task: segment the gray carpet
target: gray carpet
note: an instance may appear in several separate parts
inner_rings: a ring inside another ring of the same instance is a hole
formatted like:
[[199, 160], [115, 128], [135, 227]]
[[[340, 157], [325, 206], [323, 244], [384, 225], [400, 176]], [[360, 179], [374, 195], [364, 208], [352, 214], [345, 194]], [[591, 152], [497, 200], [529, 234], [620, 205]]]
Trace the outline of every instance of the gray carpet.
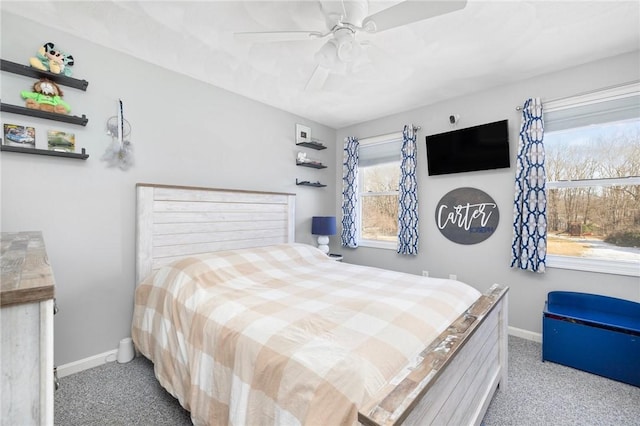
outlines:
[[[578, 426], [597, 425], [609, 426], [620, 425], [640, 425], [640, 388], [621, 383], [549, 362], [541, 363], [541, 344], [514, 337], [509, 337], [509, 390], [505, 392], [499, 388], [482, 423], [486, 426], [499, 425], [535, 426], [540, 425], [574, 425]], [[55, 424], [63, 426], [80, 425], [191, 425], [189, 415], [172, 396], [162, 389], [155, 379], [152, 364], [141, 356], [126, 364], [110, 363], [60, 379], [60, 388], [55, 394]]]
[[485, 415], [483, 424], [487, 426], [500, 425], [520, 425], [593, 426], [598, 425], [607, 426], [640, 425], [640, 388], [622, 383], [550, 362], [541, 362], [541, 344], [511, 336], [509, 340], [509, 385], [506, 393], [499, 387]]

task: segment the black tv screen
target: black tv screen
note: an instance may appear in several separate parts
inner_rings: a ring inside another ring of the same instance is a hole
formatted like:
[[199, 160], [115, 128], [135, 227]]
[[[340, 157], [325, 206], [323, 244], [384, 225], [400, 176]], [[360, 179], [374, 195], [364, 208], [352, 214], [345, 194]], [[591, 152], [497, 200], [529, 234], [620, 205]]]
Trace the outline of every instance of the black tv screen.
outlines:
[[426, 137], [428, 172], [429, 176], [455, 173], [504, 168], [510, 168], [508, 126], [508, 119], [472, 127], [451, 131]]

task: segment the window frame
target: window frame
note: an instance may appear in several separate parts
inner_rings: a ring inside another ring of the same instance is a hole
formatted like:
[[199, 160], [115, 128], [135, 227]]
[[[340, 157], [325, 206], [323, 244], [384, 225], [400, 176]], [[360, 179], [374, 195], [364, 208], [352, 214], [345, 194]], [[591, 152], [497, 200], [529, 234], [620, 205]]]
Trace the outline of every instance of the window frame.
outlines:
[[[640, 262], [624, 260], [610, 260], [546, 254], [546, 266], [550, 268], [565, 269], [609, 274], [640, 277]], [[640, 96], [640, 81], [615, 87], [604, 89], [555, 101], [545, 102], [543, 112], [549, 113], [631, 96]], [[640, 185], [640, 176], [628, 176], [627, 177], [600, 179], [592, 179], [568, 181], [545, 181], [546, 190], [564, 188], [633, 185]]]
[[[395, 195], [399, 197], [399, 188], [395, 191], [376, 192], [374, 193], [370, 192], [364, 193], [364, 187], [363, 174], [360, 169], [362, 166], [358, 165], [359, 170], [358, 175], [358, 221], [357, 225], [358, 241], [358, 246], [363, 247], [391, 250], [397, 250], [398, 246], [398, 234], [394, 241], [385, 241], [366, 239], [362, 238], [363, 206], [363, 197], [374, 196]], [[359, 147], [396, 143], [403, 138], [402, 132], [397, 132], [389, 134], [361, 139], [359, 142]], [[398, 154], [398, 161], [401, 162], [401, 152], [399, 149]]]

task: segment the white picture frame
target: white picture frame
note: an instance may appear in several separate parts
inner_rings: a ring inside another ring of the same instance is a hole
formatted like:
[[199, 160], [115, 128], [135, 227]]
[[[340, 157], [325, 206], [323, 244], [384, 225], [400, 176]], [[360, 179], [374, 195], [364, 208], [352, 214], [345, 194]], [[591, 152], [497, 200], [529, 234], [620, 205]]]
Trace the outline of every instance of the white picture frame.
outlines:
[[310, 127], [302, 125], [303, 124], [296, 124], [296, 144], [305, 143], [311, 142], [311, 131]]

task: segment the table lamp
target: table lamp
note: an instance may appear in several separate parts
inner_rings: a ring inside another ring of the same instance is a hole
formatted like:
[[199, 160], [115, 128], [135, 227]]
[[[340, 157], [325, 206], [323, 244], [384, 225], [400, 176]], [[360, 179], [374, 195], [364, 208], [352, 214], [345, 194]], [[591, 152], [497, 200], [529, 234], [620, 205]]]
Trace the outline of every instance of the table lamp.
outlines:
[[313, 216], [312, 219], [312, 231], [311, 231], [313, 235], [318, 235], [318, 248], [327, 255], [329, 252], [329, 235], [336, 235], [336, 217], [332, 216]]

